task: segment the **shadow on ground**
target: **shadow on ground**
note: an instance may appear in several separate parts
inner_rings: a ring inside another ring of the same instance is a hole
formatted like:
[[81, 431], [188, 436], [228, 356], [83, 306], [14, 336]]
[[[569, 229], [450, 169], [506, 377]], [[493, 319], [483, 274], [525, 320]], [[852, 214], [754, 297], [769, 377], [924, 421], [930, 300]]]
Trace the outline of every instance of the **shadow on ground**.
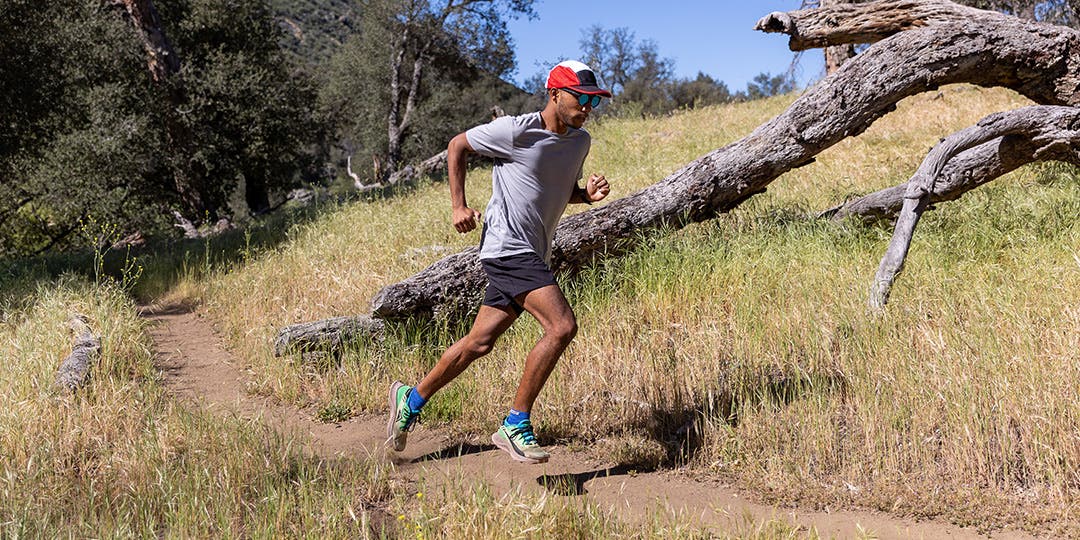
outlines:
[[588, 493], [584, 486], [586, 482], [594, 479], [633, 474], [640, 472], [653, 472], [628, 465], [621, 465], [597, 470], [579, 473], [569, 473], [553, 475], [542, 475], [536, 479], [538, 484], [554, 494], [565, 496], [580, 496]]
[[429, 461], [458, 458], [467, 455], [476, 454], [497, 449], [496, 445], [490, 444], [476, 444], [464, 442], [462, 443], [454, 444], [443, 449], [420, 456], [410, 461], [413, 463], [419, 463]]

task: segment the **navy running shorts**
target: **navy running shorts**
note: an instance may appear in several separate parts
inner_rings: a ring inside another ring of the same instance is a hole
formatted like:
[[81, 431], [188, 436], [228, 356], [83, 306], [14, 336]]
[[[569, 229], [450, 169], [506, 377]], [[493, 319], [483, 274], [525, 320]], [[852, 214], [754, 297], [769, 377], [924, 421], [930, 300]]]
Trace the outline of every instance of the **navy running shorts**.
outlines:
[[482, 305], [496, 307], [511, 307], [519, 316], [525, 308], [514, 299], [520, 295], [556, 283], [553, 273], [542, 259], [534, 253], [530, 252], [491, 259], [481, 259], [481, 263], [488, 280]]

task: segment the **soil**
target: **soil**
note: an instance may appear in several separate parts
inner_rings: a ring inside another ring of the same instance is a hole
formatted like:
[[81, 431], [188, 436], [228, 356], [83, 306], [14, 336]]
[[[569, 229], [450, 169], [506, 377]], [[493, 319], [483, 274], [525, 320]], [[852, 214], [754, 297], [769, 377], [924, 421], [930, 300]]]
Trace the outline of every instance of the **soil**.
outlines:
[[[561, 446], [546, 447], [553, 455], [547, 464], [529, 465], [515, 462], [487, 440], [476, 443], [452, 441], [439, 430], [420, 427], [410, 434], [407, 449], [399, 454], [386, 449], [386, 416], [362, 416], [341, 423], [320, 423], [310, 413], [246, 392], [251, 376], [231, 356], [203, 314], [184, 307], [147, 306], [141, 311], [152, 323], [150, 332], [155, 344], [156, 361], [166, 387], [181, 401], [211, 410], [261, 419], [276, 429], [298, 435], [311, 453], [329, 459], [341, 456], [372, 456], [393, 462], [397, 478], [413, 483], [422, 478], [428, 485], [447, 479], [474, 479], [488, 483], [497, 495], [516, 487], [541, 493], [546, 490], [560, 497], [585, 497], [604, 507], [616, 509], [621, 519], [634, 522], [658, 510], [690, 523], [719, 532], [745, 527], [747, 516], [757, 520], [779, 518], [816, 531], [824, 538], [989, 538], [976, 530], [936, 521], [915, 521], [873, 511], [845, 510], [827, 512], [758, 504], [752, 495], [714, 480], [698, 480], [681, 471], [639, 472], [590, 460], [585, 453]], [[1020, 531], [995, 531], [993, 538], [1032, 538]]]

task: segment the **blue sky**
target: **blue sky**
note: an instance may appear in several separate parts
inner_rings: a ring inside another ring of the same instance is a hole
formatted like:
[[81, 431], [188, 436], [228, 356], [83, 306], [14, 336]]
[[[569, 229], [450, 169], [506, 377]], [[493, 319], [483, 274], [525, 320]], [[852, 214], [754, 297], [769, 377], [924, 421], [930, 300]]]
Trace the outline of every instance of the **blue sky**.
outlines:
[[[801, 0], [666, 0], [642, 2], [629, 0], [537, 0], [535, 7], [539, 18], [510, 21], [510, 32], [514, 39], [518, 66], [514, 79], [519, 83], [535, 73], [545, 72], [560, 59], [576, 59], [579, 55], [581, 30], [597, 24], [607, 28], [627, 27], [636, 34], [637, 40], [652, 39], [657, 43], [660, 55], [674, 60], [676, 77], [694, 77], [700, 70], [725, 82], [732, 91], [744, 89], [748, 81], [761, 72], [779, 73], [787, 71], [793, 57], [787, 46], [787, 36], [752, 31], [755, 22], [770, 11], [798, 10]], [[814, 49], [803, 54], [797, 76], [800, 86], [819, 77], [823, 68], [822, 54]]]

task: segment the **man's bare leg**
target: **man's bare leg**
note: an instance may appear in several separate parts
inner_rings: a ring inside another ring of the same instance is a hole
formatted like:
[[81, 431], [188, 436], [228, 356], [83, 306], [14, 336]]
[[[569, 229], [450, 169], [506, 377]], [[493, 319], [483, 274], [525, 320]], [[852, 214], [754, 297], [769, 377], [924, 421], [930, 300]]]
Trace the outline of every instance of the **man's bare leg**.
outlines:
[[514, 410], [529, 413], [538, 395], [554, 368], [558, 359], [577, 333], [577, 321], [572, 309], [557, 285], [550, 285], [526, 293], [516, 300], [543, 326], [544, 334], [527, 356], [523, 374], [517, 390], [513, 406]]
[[390, 412], [387, 428], [387, 444], [392, 446], [396, 451], [404, 450], [407, 443], [407, 436], [409, 428], [419, 414], [419, 407], [435, 393], [465, 370], [472, 361], [488, 353], [491, 349], [498, 337], [502, 335], [519, 315], [511, 309], [481, 306], [470, 332], [446, 350], [436, 365], [412, 391], [420, 401], [415, 407], [411, 403], [414, 397], [406, 385], [397, 380], [390, 386], [388, 396]]
[[509, 307], [497, 307], [482, 305], [469, 333], [449, 347], [443, 354], [435, 366], [415, 388], [426, 400], [459, 375], [470, 365], [472, 361], [489, 353], [497, 340], [510, 326], [518, 318], [518, 314]]
[[542, 463], [548, 461], [550, 455], [537, 443], [529, 419], [529, 414], [538, 395], [554, 368], [559, 357], [574, 337], [577, 330], [576, 318], [560, 289], [554, 284], [520, 295], [517, 299], [537, 320], [544, 329], [544, 335], [527, 356], [522, 377], [518, 387], [512, 410], [503, 424], [492, 436], [493, 443], [517, 461], [528, 463]]

